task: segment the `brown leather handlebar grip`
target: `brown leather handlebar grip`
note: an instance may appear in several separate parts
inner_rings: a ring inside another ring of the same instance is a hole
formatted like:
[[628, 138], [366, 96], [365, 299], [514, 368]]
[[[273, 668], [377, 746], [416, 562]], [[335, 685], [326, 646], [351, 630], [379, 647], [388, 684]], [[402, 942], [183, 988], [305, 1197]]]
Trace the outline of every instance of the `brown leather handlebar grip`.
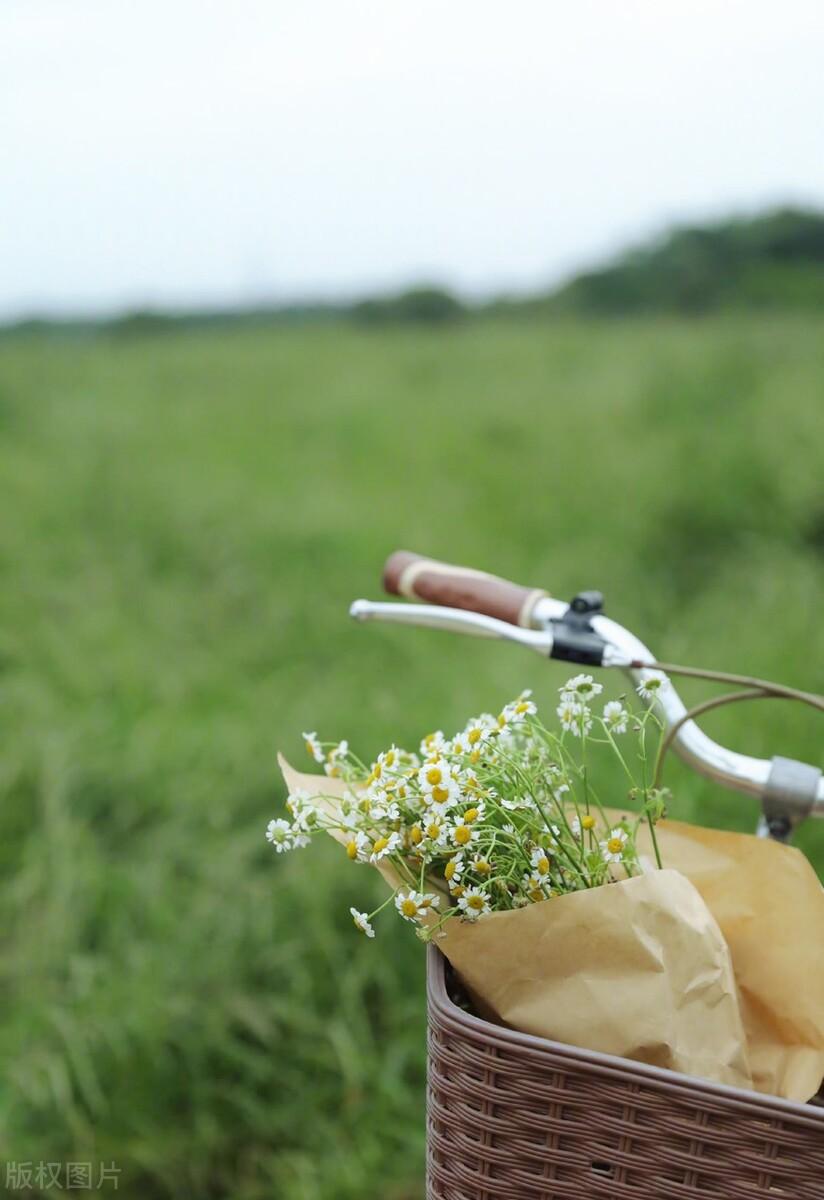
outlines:
[[449, 607], [464, 609], [484, 614], [524, 628], [531, 628], [535, 604], [549, 593], [541, 589], [527, 588], [478, 570], [439, 562], [408, 551], [399, 550], [391, 555], [384, 566], [383, 583], [386, 591], [393, 594]]

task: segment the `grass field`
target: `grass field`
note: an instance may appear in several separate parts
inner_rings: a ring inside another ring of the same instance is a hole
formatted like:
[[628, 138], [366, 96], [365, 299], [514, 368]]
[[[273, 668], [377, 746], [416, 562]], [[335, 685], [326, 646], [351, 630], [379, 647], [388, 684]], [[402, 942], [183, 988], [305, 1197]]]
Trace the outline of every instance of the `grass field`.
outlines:
[[[601, 587], [610, 612], [671, 660], [743, 671], [821, 688], [824, 489], [821, 470], [824, 352], [821, 322], [813, 317], [587, 324], [469, 323], [449, 329], [369, 332], [331, 327], [76, 341], [24, 339], [0, 341], [0, 468], [2, 475], [0, 638], [3, 734], [0, 768], [1, 1160], [115, 1160], [122, 1170], [119, 1193], [137, 1199], [417, 1200], [423, 1193], [424, 957], [417, 941], [389, 920], [373, 944], [357, 937], [347, 912], [381, 890], [370, 872], [353, 869], [330, 844], [283, 860], [269, 852], [262, 831], [284, 797], [274, 761], [277, 747], [302, 764], [301, 729], [347, 737], [368, 756], [392, 739], [414, 744], [432, 726], [450, 730], [530, 684], [547, 708], [566, 672], [512, 648], [419, 631], [354, 626], [345, 615], [351, 598], [378, 595], [382, 559], [398, 545], [475, 565], [569, 596], [582, 587]], [[805, 709], [761, 703], [711, 715], [705, 726], [718, 739], [761, 756], [783, 753], [820, 763], [821, 728]], [[675, 815], [750, 830], [757, 816], [751, 802], [713, 789], [672, 764]], [[809, 829], [801, 842], [823, 869], [824, 829]]]

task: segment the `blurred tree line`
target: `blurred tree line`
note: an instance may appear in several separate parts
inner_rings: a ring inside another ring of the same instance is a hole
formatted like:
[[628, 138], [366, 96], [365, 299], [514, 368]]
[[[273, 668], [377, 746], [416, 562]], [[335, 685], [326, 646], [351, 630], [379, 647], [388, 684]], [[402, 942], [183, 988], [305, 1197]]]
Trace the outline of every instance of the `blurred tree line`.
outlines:
[[615, 316], [656, 313], [697, 315], [724, 309], [820, 309], [824, 304], [824, 212], [783, 207], [761, 215], [675, 229], [646, 245], [631, 250], [602, 268], [582, 272], [553, 291], [526, 297], [501, 296], [492, 301], [470, 304], [440, 286], [428, 285], [348, 303], [297, 304], [240, 309], [180, 312], [136, 311], [112, 319], [54, 321], [46, 319], [19, 321], [0, 332], [64, 332], [72, 335], [104, 332], [127, 338], [187, 328], [236, 325], [245, 327], [345, 320], [373, 328], [404, 324], [440, 325], [484, 315], [532, 315]]
[[714, 224], [675, 230], [653, 244], [630, 252], [603, 269], [581, 273], [548, 299], [552, 308], [578, 313], [606, 314], [667, 312], [700, 313], [727, 307], [817, 308], [824, 303], [824, 215], [809, 210], [783, 209], [750, 219], [734, 219]]

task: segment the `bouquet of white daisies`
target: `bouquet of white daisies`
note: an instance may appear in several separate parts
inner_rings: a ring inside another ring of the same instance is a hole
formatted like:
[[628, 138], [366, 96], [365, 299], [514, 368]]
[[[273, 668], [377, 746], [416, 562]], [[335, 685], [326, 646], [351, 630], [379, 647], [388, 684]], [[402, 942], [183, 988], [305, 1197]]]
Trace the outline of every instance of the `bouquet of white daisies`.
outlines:
[[[652, 832], [654, 856], [661, 867], [653, 827], [665, 807], [663, 793], [649, 785], [651, 760], [661, 728], [652, 708], [634, 710], [627, 697], [600, 705], [601, 686], [590, 675], [580, 674], [561, 688], [556, 723], [543, 724], [530, 693], [524, 692], [495, 715], [482, 713], [449, 739], [440, 730], [424, 736], [416, 753], [392, 745], [367, 765], [345, 742], [323, 743], [313, 731], [303, 735], [309, 756], [323, 767], [329, 785], [292, 789], [286, 802], [290, 817], [271, 820], [265, 833], [277, 852], [305, 846], [318, 831], [336, 836], [351, 861], [379, 865], [394, 884], [392, 893], [375, 912], [351, 911], [356, 928], [372, 938], [375, 916], [390, 905], [427, 940], [452, 916], [468, 922], [634, 876], [640, 872], [636, 833], [641, 822]], [[611, 801], [626, 804], [632, 815], [608, 813], [590, 780], [589, 761], [600, 750], [614, 755], [621, 783]], [[656, 675], [642, 685], [646, 694], [667, 683]]]
[[[603, 704], [601, 685], [582, 673], [562, 686], [554, 720], [544, 724], [528, 691], [497, 713], [475, 717], [451, 737], [430, 732], [414, 753], [393, 745], [366, 764], [344, 742], [322, 743], [313, 732], [303, 734], [308, 754], [322, 771], [300, 774], [280, 759], [289, 791], [286, 816], [270, 821], [265, 835], [278, 853], [306, 846], [319, 831], [333, 836], [351, 862], [374, 865], [389, 885], [388, 898], [373, 911], [350, 910], [355, 927], [371, 939], [381, 909], [392, 910], [449, 959], [477, 1011], [487, 1018], [536, 1035], [742, 1087], [804, 1100], [817, 1089], [824, 1063], [824, 1022], [806, 1005], [807, 979], [820, 978], [819, 920], [798, 921], [798, 912], [819, 913], [824, 897], [814, 873], [795, 851], [760, 839], [663, 821], [665, 795], [654, 783], [660, 776], [663, 732], [653, 709], [640, 707], [631, 695]], [[638, 690], [645, 701], [668, 684], [663, 675], [648, 672]], [[795, 926], [792, 957], [781, 956], [787, 929]], [[606, 770], [594, 762], [601, 754], [613, 757]]]

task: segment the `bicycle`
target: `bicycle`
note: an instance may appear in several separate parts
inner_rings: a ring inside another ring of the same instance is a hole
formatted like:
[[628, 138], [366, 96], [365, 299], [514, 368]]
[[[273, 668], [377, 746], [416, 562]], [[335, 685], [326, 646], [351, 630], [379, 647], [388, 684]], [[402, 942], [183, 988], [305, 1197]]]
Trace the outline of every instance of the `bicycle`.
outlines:
[[[664, 1200], [763, 1200], [767, 1197], [807, 1200], [824, 1199], [824, 1101], [805, 1105], [728, 1087], [527, 1035], [487, 1022], [470, 1012], [438, 949], [428, 950], [427, 1200]], [[636, 686], [652, 671], [701, 677], [734, 684], [737, 690], [687, 710], [671, 683], [648, 698], [666, 728], [663, 749], [673, 748], [690, 766], [720, 785], [760, 798], [763, 807], [756, 834], [786, 843], [803, 819], [824, 817], [824, 776], [815, 766], [779, 756], [767, 761], [725, 749], [702, 732], [694, 718], [719, 705], [770, 696], [789, 698], [824, 710], [823, 697], [759, 679], [662, 663], [627, 629], [605, 616], [600, 592], [581, 592], [567, 605], [538, 588], [526, 588], [488, 574], [399, 551], [388, 558], [383, 577], [386, 591], [424, 604], [353, 602], [349, 613], [357, 620], [379, 620], [510, 640], [549, 658], [590, 667], [623, 670]]]

